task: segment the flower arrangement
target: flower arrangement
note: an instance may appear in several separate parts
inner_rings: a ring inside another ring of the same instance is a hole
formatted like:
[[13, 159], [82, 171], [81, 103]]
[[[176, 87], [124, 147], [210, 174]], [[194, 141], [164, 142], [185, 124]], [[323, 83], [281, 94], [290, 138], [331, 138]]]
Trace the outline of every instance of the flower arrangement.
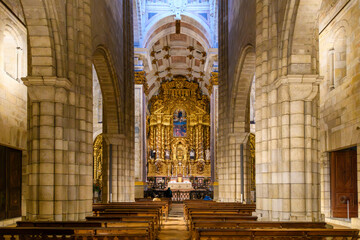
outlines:
[[99, 182], [95, 182], [93, 185], [93, 192], [100, 192], [101, 188], [100, 183]]
[[193, 178], [195, 177], [191, 175], [190, 178], [190, 182], [192, 182], [193, 183], [195, 178]]

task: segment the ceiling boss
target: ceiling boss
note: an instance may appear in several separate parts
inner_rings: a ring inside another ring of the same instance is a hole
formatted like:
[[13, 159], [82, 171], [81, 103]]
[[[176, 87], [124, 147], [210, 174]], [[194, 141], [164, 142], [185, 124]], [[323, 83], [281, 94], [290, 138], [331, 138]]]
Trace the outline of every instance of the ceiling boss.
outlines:
[[162, 177], [166, 176], [170, 177], [174, 177], [180, 174], [185, 177], [196, 176], [211, 177], [210, 168], [210, 108], [209, 97], [202, 93], [197, 82], [188, 80], [183, 76], [176, 76], [170, 81], [163, 81], [161, 84], [159, 94], [151, 98], [150, 103], [150, 115], [148, 118], [147, 130], [148, 152], [148, 177]]

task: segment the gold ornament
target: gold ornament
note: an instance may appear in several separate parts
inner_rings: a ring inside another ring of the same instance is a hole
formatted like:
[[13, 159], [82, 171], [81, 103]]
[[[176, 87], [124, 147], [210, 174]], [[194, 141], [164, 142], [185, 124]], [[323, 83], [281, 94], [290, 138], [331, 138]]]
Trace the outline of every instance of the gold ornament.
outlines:
[[210, 104], [209, 97], [203, 94], [197, 82], [187, 80], [184, 76], [174, 76], [171, 81], [165, 81], [161, 83], [159, 94], [152, 97], [150, 106], [151, 106], [147, 129], [148, 133], [148, 152], [155, 150], [157, 155], [152, 159], [149, 153], [148, 164], [148, 177], [154, 177], [176, 176], [181, 173], [184, 177], [196, 176], [203, 177], [211, 177], [210, 155]]

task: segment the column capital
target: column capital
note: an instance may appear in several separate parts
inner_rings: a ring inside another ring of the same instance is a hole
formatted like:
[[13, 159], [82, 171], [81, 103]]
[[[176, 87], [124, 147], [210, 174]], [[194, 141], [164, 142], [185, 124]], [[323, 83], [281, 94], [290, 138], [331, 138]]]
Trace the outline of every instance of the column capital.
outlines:
[[282, 77], [278, 79], [272, 84], [268, 85], [268, 93], [276, 89], [279, 91], [279, 102], [286, 101], [295, 101], [299, 100], [306, 101], [311, 101], [318, 95], [320, 82], [322, 81], [323, 77], [316, 75], [288, 75]]
[[71, 81], [66, 78], [50, 77], [37, 77], [29, 76], [22, 79], [23, 83], [28, 87], [28, 93], [31, 100], [38, 101], [44, 101], [67, 102], [67, 96], [66, 91], [70, 90], [72, 85]]
[[148, 95], [149, 93], [149, 88], [147, 83], [146, 72], [144, 71], [135, 71], [134, 75], [135, 77], [136, 78], [134, 80], [135, 84], [139, 85], [143, 85], [144, 87], [143, 89], [145, 94]]
[[61, 78], [54, 76], [50, 77], [44, 76], [37, 77], [31, 76], [26, 77], [22, 78], [23, 83], [28, 87], [35, 86], [49, 86], [60, 87], [70, 90], [72, 84], [70, 80], [66, 78]]

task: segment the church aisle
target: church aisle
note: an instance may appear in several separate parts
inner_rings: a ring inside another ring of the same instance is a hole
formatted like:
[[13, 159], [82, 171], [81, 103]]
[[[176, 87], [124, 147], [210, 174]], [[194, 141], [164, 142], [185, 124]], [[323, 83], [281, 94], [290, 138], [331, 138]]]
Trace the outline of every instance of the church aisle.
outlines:
[[164, 224], [161, 229], [159, 233], [158, 238], [160, 240], [185, 240], [190, 239], [189, 232], [186, 228], [186, 225], [184, 220], [183, 205], [184, 204], [172, 204], [168, 219]]

